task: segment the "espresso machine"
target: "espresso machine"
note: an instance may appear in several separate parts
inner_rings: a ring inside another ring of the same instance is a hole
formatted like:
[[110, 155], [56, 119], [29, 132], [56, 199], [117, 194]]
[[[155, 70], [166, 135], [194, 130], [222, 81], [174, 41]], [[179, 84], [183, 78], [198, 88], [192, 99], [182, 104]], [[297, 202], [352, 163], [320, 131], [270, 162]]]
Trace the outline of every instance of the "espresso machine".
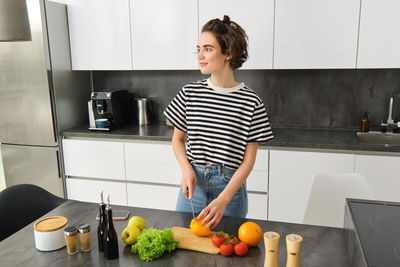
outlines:
[[113, 91], [101, 91], [91, 92], [91, 98], [88, 102], [89, 116], [89, 130], [108, 131], [118, 128], [120, 128], [125, 125], [131, 121], [131, 111], [129, 103], [130, 103], [130, 93], [126, 90], [115, 90]]

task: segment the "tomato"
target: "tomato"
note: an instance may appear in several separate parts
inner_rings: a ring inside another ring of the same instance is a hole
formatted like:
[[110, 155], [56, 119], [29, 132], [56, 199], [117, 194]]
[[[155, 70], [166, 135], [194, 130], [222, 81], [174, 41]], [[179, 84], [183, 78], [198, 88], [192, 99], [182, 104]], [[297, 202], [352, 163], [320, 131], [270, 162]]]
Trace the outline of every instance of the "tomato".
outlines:
[[218, 234], [214, 234], [212, 238], [212, 242], [214, 246], [219, 247], [226, 241], [226, 238], [224, 234], [216, 233]]
[[238, 243], [239, 243], [239, 239], [238, 238], [234, 236], [230, 236], [230, 238], [228, 238], [226, 242], [232, 245], [233, 246]]
[[236, 255], [240, 256], [244, 256], [248, 251], [248, 247], [246, 243], [242, 242], [239, 243], [234, 246], [234, 251]]
[[225, 243], [220, 246], [220, 253], [225, 256], [229, 256], [233, 254], [233, 246], [229, 244]]

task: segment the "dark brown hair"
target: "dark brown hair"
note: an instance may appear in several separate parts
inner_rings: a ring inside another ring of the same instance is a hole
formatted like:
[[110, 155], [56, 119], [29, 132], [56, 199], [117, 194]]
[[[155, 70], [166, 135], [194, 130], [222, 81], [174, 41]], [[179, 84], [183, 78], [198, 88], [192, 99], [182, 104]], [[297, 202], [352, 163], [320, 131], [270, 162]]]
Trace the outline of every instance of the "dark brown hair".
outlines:
[[248, 55], [247, 47], [248, 37], [246, 33], [242, 27], [235, 22], [230, 20], [229, 16], [224, 15], [223, 20], [218, 19], [214, 19], [207, 22], [202, 28], [202, 32], [209, 32], [213, 33], [221, 47], [222, 54], [231, 56], [230, 66], [234, 70], [240, 68], [247, 59]]

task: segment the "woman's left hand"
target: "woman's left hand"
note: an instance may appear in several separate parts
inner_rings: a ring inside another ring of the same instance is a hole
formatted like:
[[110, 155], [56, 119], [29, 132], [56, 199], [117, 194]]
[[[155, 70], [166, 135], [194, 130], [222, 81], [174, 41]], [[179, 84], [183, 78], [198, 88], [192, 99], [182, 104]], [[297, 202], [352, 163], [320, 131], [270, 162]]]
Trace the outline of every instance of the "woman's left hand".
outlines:
[[210, 228], [211, 229], [213, 229], [218, 225], [222, 218], [227, 205], [228, 205], [229, 201], [228, 202], [224, 201], [218, 197], [218, 198], [214, 199], [208, 206], [203, 209], [197, 217], [198, 219], [202, 221], [201, 224], [203, 225], [207, 222], [208, 222], [206, 226]]

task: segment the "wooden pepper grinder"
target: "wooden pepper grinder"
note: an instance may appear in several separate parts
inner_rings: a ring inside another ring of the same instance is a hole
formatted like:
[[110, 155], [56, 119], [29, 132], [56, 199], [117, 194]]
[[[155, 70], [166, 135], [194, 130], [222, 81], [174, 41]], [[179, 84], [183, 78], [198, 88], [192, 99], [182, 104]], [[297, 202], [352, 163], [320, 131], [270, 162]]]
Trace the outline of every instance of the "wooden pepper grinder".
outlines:
[[303, 240], [303, 239], [300, 235], [294, 234], [289, 234], [286, 236], [287, 256], [287, 260], [286, 267], [299, 267], [300, 265], [299, 257], [300, 255], [301, 244]]
[[265, 253], [265, 258], [264, 267], [278, 267], [278, 263], [277, 256], [279, 241], [280, 236], [278, 233], [269, 231], [271, 232], [268, 232], [264, 233]]

